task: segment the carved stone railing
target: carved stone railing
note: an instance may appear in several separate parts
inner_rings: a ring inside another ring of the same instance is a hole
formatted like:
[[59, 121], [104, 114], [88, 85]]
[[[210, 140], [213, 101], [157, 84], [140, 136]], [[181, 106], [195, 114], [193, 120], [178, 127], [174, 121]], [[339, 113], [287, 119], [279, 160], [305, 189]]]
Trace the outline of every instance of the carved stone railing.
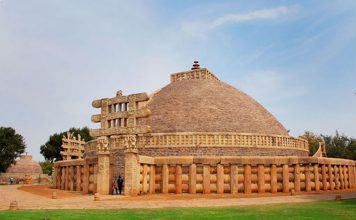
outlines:
[[[306, 140], [289, 136], [254, 134], [225, 133], [161, 133], [153, 133], [155, 134], [142, 135], [138, 135], [137, 144], [138, 148], [149, 147], [221, 147], [272, 147], [296, 149], [307, 151], [309, 151], [308, 143]], [[115, 147], [121, 146], [118, 139], [117, 141], [118, 143]], [[113, 140], [115, 143], [115, 138]]]

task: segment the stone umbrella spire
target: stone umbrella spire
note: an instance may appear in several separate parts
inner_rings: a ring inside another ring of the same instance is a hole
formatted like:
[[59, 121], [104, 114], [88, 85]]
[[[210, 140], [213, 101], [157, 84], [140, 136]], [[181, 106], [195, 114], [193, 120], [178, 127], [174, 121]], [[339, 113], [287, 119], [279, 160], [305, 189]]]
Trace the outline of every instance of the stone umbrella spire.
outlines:
[[198, 61], [194, 61], [193, 65], [191, 69], [191, 70], [200, 69], [200, 66]]

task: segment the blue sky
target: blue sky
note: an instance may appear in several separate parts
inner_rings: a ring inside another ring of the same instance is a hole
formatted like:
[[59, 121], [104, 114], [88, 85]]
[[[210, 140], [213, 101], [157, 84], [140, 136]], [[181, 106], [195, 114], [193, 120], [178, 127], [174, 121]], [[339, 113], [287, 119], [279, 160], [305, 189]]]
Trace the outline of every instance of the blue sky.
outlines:
[[147, 1], [74, 1], [0, 0], [0, 126], [12, 126], [25, 137], [28, 151], [38, 160], [44, 160], [39, 152], [40, 145], [45, 143], [50, 134], [81, 126], [98, 127], [89, 120], [91, 115], [97, 113], [97, 109], [91, 108], [91, 100], [114, 96], [120, 88], [126, 94], [137, 92], [152, 92], [169, 83], [169, 74], [189, 69], [193, 60], [199, 60], [202, 66], [208, 68], [224, 81], [249, 94], [273, 113], [295, 137], [307, 130], [320, 134], [334, 134], [336, 130], [350, 136], [356, 137], [356, 1]]

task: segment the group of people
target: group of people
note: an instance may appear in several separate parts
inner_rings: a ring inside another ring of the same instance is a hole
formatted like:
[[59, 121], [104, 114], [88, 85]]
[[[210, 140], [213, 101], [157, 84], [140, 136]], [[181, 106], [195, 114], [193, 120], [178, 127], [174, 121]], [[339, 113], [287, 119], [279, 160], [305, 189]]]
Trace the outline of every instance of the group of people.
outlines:
[[113, 195], [118, 194], [120, 194], [121, 195], [124, 183], [124, 182], [123, 178], [119, 175], [120, 176], [116, 179], [117, 178], [113, 178], [112, 187], [112, 193]]

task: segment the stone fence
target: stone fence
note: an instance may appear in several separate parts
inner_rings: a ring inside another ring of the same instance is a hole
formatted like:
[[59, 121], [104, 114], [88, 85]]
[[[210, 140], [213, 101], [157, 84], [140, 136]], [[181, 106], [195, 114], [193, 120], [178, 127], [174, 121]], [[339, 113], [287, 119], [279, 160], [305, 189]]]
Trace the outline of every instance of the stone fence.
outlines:
[[[287, 193], [293, 191], [297, 193], [305, 192], [334, 191], [352, 189], [356, 189], [356, 162], [349, 160], [329, 158], [295, 157], [154, 157], [126, 155], [126, 159], [129, 159], [131, 166], [125, 168], [126, 183], [125, 190], [127, 194], [164, 193], [188, 193], [192, 194], [201, 193], [205, 194], [214, 193], [221, 194], [225, 193], [234, 194], [242, 193], [246, 194], [255, 193], [276, 193], [280, 192]], [[134, 170], [139, 170], [136, 176], [132, 176], [128, 179], [127, 173]], [[138, 167], [133, 167], [134, 163]]]
[[57, 189], [75, 191], [81, 191], [86, 194], [89, 193], [97, 193], [97, 185], [98, 163], [98, 158], [85, 158], [87, 159], [82, 159], [62, 161], [56, 162], [54, 166], [53, 187]]

